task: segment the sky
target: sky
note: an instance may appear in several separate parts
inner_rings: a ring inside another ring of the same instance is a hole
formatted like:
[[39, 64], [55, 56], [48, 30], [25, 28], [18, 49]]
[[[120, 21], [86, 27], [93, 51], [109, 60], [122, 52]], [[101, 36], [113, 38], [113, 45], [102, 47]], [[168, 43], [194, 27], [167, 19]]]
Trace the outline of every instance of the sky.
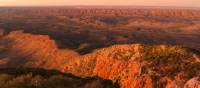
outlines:
[[0, 0], [0, 6], [57, 6], [80, 5], [113, 5], [120, 5], [127, 6], [125, 5], [132, 6], [172, 6], [189, 7], [200, 7], [200, 0]]

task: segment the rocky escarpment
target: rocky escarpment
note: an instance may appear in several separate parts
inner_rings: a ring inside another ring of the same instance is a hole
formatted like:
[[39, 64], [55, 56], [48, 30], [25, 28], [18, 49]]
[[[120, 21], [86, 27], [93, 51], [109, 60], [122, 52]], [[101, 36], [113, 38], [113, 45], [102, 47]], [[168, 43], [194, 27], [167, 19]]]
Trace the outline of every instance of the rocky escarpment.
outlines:
[[55, 41], [50, 39], [49, 36], [45, 35], [35, 35], [27, 33], [25, 33], [22, 31], [15, 31], [13, 32], [12, 32], [8, 35], [2, 38], [1, 41], [2, 49], [1, 47], [2, 52], [0, 56], [1, 56], [1, 62], [3, 62], [3, 64], [1, 64], [1, 67], [5, 67], [9, 66], [13, 67], [18, 66], [39, 67], [42, 67], [48, 69], [61, 69], [66, 62], [72, 57], [74, 57], [80, 55], [72, 50], [66, 49], [58, 49], [56, 44]]
[[66, 50], [57, 48], [57, 44], [46, 35], [35, 35], [21, 31], [15, 31], [6, 36], [2, 36], [0, 42], [1, 46], [0, 48], [1, 52], [0, 67], [21, 67], [19, 66], [51, 69], [55, 69], [60, 70], [64, 72], [71, 73], [77, 76], [82, 77], [102, 77], [100, 78], [111, 80], [115, 83], [119, 83], [121, 88], [198, 88], [200, 81], [200, 65], [199, 52], [195, 50], [189, 49], [181, 46], [161, 45], [146, 45], [140, 44], [120, 45], [116, 45], [109, 47], [96, 50], [94, 52], [84, 55], [80, 55], [72, 50]]
[[116, 45], [108, 48], [104, 48], [99, 50], [94, 51], [94, 52], [74, 59], [65, 65], [64, 71], [69, 72], [82, 77], [93, 76], [97, 76], [105, 79], [109, 79], [114, 82], [118, 82], [122, 88], [185, 88], [198, 88], [199, 84], [200, 60], [199, 62], [198, 53], [194, 51], [196, 50], [192, 50], [179, 46], [154, 45], [131, 44], [133, 45]]

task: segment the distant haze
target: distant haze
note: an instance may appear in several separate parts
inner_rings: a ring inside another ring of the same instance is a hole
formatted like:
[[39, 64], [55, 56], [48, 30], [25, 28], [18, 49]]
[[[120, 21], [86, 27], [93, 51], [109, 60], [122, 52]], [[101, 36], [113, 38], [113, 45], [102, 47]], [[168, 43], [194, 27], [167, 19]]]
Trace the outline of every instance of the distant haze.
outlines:
[[106, 6], [111, 5], [115, 5], [132, 6], [173, 6], [190, 7], [200, 7], [200, 0], [0, 0], [0, 6], [56, 6], [79, 5], [104, 5]]

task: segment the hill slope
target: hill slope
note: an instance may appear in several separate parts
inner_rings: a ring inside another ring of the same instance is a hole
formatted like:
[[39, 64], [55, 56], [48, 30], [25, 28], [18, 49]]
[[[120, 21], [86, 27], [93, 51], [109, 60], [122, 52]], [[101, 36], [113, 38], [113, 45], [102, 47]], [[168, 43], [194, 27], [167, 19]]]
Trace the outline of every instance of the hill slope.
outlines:
[[0, 88], [95, 88], [119, 88], [113, 84], [112, 81], [104, 80], [103, 80], [99, 78], [82, 78], [76, 77], [70, 74], [65, 74], [55, 70], [50, 70], [30, 68], [3, 68], [5, 69], [0, 69]]
[[48, 69], [58, 69], [62, 68], [63, 63], [64, 64], [72, 57], [74, 57], [80, 55], [72, 50], [64, 49], [58, 49], [56, 45], [55, 41], [50, 39], [49, 36], [43, 35], [35, 35], [27, 33], [23, 33], [23, 31], [15, 31], [13, 32], [12, 32], [8, 35], [2, 38], [1, 43], [3, 52], [0, 56], [2, 57], [1, 61], [5, 63], [4, 64], [3, 66], [9, 66], [13, 67], [18, 66], [39, 67], [42, 67]]
[[[67, 63], [65, 67], [65, 71], [70, 72], [76, 75], [84, 77], [87, 76], [98, 76], [107, 79], [113, 80], [113, 82], [119, 82], [122, 88], [175, 88], [176, 85], [179, 88], [183, 88], [185, 83], [190, 79], [194, 77], [198, 77], [200, 70], [200, 60], [198, 57], [198, 53], [183, 47], [179, 46], [156, 45], [150, 45], [134, 44], [131, 45], [117, 45], [97, 50], [92, 53], [74, 59], [68, 63]], [[191, 85], [193, 84], [188, 84]]]
[[178, 87], [183, 88], [183, 87], [188, 88], [187, 86], [192, 86], [192, 88], [197, 84], [199, 87], [200, 65], [199, 52], [197, 51], [180, 46], [162, 45], [152, 45], [136, 44], [116, 45], [109, 47], [96, 50], [91, 53], [84, 55], [80, 55], [72, 50], [67, 49], [65, 50], [57, 48], [57, 44], [46, 35], [35, 35], [21, 31], [13, 31], [9, 35], [2, 37], [0, 42], [1, 46], [1, 57], [0, 61], [1, 63], [0, 68], [9, 67], [29, 67], [51, 69], [56, 69], [67, 73], [71, 73], [79, 77], [95, 77], [97, 76], [101, 78], [111, 80], [115, 83], [119, 83], [121, 88], [174, 88]]

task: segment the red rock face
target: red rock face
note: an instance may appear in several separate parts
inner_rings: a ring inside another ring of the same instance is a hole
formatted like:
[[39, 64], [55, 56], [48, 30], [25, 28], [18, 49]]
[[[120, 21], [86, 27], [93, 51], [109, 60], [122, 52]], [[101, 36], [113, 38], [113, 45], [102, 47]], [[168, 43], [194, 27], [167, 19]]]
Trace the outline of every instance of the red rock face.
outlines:
[[[151, 79], [149, 79], [149, 76], [140, 76], [141, 72], [141, 64], [131, 61], [131, 59], [130, 55], [131, 55], [136, 52], [138, 48], [134, 48], [137, 47], [139, 47], [139, 45], [132, 45], [134, 46], [129, 48], [125, 46], [114, 46], [108, 49], [106, 49], [106, 48], [96, 52], [96, 53], [85, 55], [87, 56], [83, 56], [83, 58], [77, 58], [75, 62], [73, 61], [67, 64], [65, 71], [67, 71], [66, 70], [76, 74], [76, 75], [83, 76], [97, 76], [107, 79], [113, 80], [113, 82], [118, 82], [120, 83], [122, 88], [151, 88], [152, 84]], [[133, 51], [132, 53], [128, 52], [124, 52], [129, 50], [129, 51]], [[138, 86], [139, 83], [143, 83], [143, 85]], [[123, 56], [118, 55], [121, 53]], [[113, 54], [114, 52], [116, 55], [116, 56]], [[91, 61], [95, 61], [93, 62], [91, 64]], [[82, 64], [77, 64], [78, 62]], [[118, 50], [115, 49], [118, 48]]]
[[[84, 77], [91, 76], [97, 76], [102, 78], [111, 80], [114, 82], [118, 82], [122, 88], [183, 88], [187, 80], [183, 80], [188, 77], [184, 77], [180, 76], [181, 72], [180, 70], [175, 76], [173, 80], [168, 76], [158, 72], [160, 71], [158, 70], [155, 71], [151, 69], [157, 69], [147, 64], [152, 64], [152, 63], [156, 65], [156, 63], [150, 61], [146, 61], [138, 62], [137, 59], [141, 59], [145, 54], [141, 51], [145, 48], [145, 46], [138, 44], [134, 44], [136, 45], [125, 45], [113, 46], [108, 48], [104, 48], [93, 52], [93, 53], [83, 56], [78, 57], [80, 58], [75, 58], [75, 61], [71, 61], [68, 63], [66, 63], [66, 65], [64, 69], [64, 71], [73, 73], [74, 74], [78, 76]], [[172, 47], [161, 45], [155, 48], [151, 49], [153, 50], [152, 52], [156, 53], [162, 52], [162, 50], [166, 51], [176, 49], [177, 51], [175, 52], [179, 53], [183, 53], [185, 51], [176, 47]], [[190, 55], [192, 56], [187, 59], [195, 63], [196, 62], [193, 57], [193, 60], [192, 57], [194, 56]], [[164, 69], [167, 67], [160, 67], [158, 64], [156, 67], [160, 69]], [[168, 70], [174, 67], [167, 66]], [[184, 75], [188, 75], [186, 72], [182, 74]], [[188, 63], [184, 61], [183, 61], [180, 63]], [[172, 70], [174, 69], [170, 70], [168, 71], [174, 71]]]
[[184, 88], [200, 88], [200, 78], [198, 77], [190, 79], [185, 85]]
[[[62, 68], [62, 65], [66, 63], [71, 57], [78, 56], [79, 54], [71, 50], [62, 50], [57, 48], [55, 41], [52, 40], [48, 37], [50, 36], [42, 35], [34, 35], [26, 33], [24, 33], [21, 31], [14, 31], [16, 32], [12, 32], [7, 36], [3, 38], [6, 40], [10, 40], [12, 44], [9, 46], [8, 47], [9, 49], [7, 50], [8, 54], [7, 56], [10, 60], [8, 64], [10, 65], [17, 66], [21, 65], [37, 67], [42, 67], [50, 69], [58, 69]], [[21, 63], [22, 62], [24, 63]]]

